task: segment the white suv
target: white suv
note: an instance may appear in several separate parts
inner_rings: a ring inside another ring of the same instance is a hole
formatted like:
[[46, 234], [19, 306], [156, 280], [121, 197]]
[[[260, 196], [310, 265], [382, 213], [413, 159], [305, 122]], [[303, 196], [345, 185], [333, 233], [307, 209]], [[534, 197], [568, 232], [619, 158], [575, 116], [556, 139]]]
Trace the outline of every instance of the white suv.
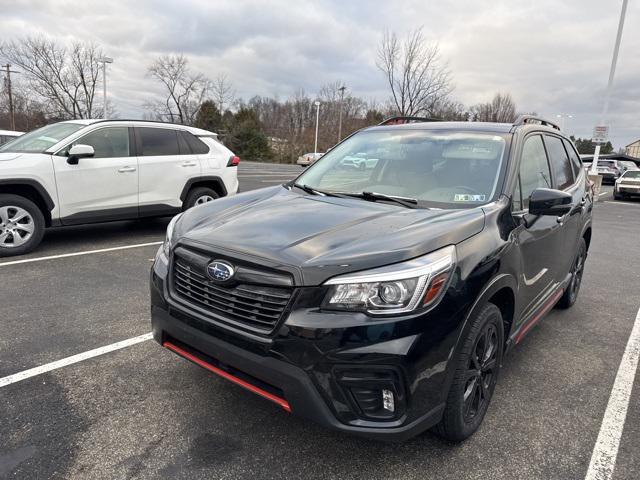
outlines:
[[40, 243], [46, 227], [170, 215], [216, 198], [235, 194], [238, 188], [237, 167], [240, 159], [218, 141], [215, 133], [181, 125], [156, 122], [119, 120], [74, 120], [49, 125], [24, 135], [0, 147], [0, 257], [30, 252]]

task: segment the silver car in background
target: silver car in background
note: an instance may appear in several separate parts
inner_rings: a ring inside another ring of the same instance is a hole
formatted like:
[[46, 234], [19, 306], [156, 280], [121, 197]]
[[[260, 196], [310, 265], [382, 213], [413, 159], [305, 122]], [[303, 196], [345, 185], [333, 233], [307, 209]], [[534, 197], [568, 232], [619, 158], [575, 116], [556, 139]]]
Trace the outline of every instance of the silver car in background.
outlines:
[[301, 166], [305, 167], [309, 166], [315, 162], [325, 154], [323, 153], [306, 153], [298, 158], [296, 163]]
[[615, 182], [613, 195], [615, 200], [622, 200], [630, 196], [636, 196], [640, 195], [640, 170], [627, 169]]
[[0, 145], [1, 145], [10, 141], [22, 135], [23, 135], [24, 132], [16, 131], [4, 130], [0, 130]]

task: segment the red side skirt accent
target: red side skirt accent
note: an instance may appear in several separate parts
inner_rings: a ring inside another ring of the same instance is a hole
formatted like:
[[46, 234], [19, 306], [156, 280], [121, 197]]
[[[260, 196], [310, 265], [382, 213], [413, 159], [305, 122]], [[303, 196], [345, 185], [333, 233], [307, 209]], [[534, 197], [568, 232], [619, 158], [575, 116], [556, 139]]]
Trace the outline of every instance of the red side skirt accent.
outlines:
[[164, 341], [163, 346], [168, 349], [204, 368], [250, 391], [279, 405], [287, 412], [291, 412], [291, 408], [288, 402], [284, 399], [264, 390], [241, 379], [203, 360], [168, 341]]
[[564, 293], [564, 289], [561, 288], [554, 294], [526, 324], [522, 326], [516, 337], [516, 344], [520, 342], [522, 339], [528, 332], [542, 317], [545, 314], [551, 309]]

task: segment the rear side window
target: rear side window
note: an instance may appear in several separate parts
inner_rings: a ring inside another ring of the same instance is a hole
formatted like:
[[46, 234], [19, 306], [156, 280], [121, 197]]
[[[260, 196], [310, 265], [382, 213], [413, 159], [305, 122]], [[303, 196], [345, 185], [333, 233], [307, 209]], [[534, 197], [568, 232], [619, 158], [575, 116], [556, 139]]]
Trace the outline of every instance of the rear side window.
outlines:
[[209, 153], [209, 147], [203, 142], [195, 136], [189, 132], [184, 131], [180, 133], [184, 136], [184, 137], [190, 147], [193, 154], [205, 154]]
[[555, 188], [562, 190], [568, 187], [574, 183], [574, 175], [572, 167], [564, 147], [560, 138], [555, 136], [545, 135], [545, 141], [548, 151], [551, 168], [553, 173]]
[[583, 167], [582, 162], [570, 142], [563, 138], [563, 142], [571, 163], [574, 170], [574, 175], [576, 178]]
[[[95, 153], [93, 158], [116, 158], [129, 156], [129, 134], [128, 127], [107, 127], [93, 131], [74, 141], [72, 145], [89, 145], [93, 147]], [[68, 147], [65, 151], [68, 152]]]
[[[529, 203], [529, 198], [534, 190], [538, 188], [551, 188], [551, 176], [547, 157], [542, 140], [541, 135], [535, 135], [527, 138], [524, 143], [520, 166], [519, 185], [519, 189], [521, 193], [521, 209], [528, 209]], [[514, 207], [518, 207], [517, 203]]]
[[177, 131], [178, 140], [180, 153], [182, 155], [189, 155], [193, 153], [190, 147], [187, 142], [185, 132], [178, 130], [180, 131]]
[[177, 131], [170, 129], [143, 127], [137, 127], [136, 131], [139, 147], [139, 155], [144, 156], [156, 156], [179, 155], [180, 152], [178, 142]]

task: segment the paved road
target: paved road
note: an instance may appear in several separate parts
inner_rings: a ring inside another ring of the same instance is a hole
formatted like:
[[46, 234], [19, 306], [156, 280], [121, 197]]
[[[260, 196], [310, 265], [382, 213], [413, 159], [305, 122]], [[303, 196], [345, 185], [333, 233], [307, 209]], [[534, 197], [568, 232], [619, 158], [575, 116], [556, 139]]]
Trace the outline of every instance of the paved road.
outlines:
[[[636, 259], [640, 234], [640, 202], [612, 202], [608, 193], [596, 208], [596, 224], [580, 300], [571, 311], [552, 311], [507, 359], [485, 424], [475, 436], [461, 445], [448, 445], [429, 433], [403, 444], [384, 444], [337, 434], [301, 420], [179, 358], [150, 340], [0, 388], [0, 478], [118, 479], [123, 478], [295, 478], [584, 479], [618, 367], [640, 303], [640, 276]], [[149, 246], [0, 267], [3, 282], [0, 291], [0, 378], [149, 332], [147, 281], [150, 262], [158, 246]], [[40, 250], [26, 258], [162, 241], [167, 220], [154, 220], [141, 223], [125, 222], [49, 231]], [[614, 475], [615, 480], [640, 478], [640, 385], [637, 377]], [[241, 191], [284, 182], [302, 170], [298, 167], [245, 163], [240, 167]]]

